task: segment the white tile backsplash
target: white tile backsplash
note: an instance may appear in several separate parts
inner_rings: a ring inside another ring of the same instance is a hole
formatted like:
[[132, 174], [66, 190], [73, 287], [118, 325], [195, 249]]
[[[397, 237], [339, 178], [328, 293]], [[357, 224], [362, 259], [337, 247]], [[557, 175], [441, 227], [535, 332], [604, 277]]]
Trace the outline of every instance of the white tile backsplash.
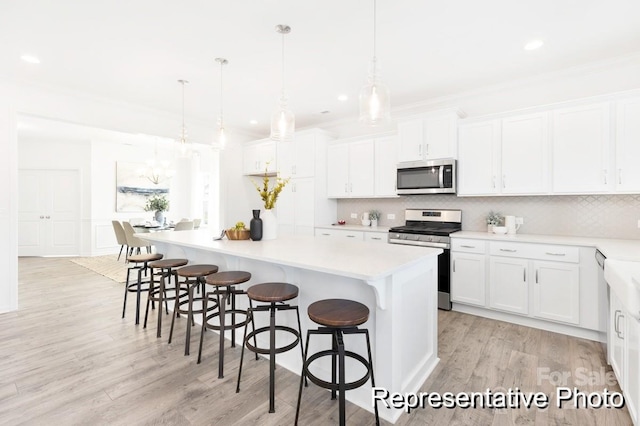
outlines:
[[[640, 195], [597, 195], [553, 196], [485, 197], [458, 197], [454, 195], [417, 195], [388, 199], [346, 199], [338, 201], [338, 218], [354, 224], [358, 221], [349, 218], [350, 213], [355, 212], [360, 213], [374, 209], [382, 211], [379, 226], [396, 226], [404, 223], [404, 209], [411, 208], [462, 209], [463, 230], [474, 231], [486, 231], [485, 217], [490, 210], [499, 212], [502, 216], [507, 215], [522, 216], [525, 220], [518, 233], [633, 239], [640, 239], [640, 230], [637, 223], [640, 218]], [[387, 220], [388, 213], [396, 214], [396, 220]]]

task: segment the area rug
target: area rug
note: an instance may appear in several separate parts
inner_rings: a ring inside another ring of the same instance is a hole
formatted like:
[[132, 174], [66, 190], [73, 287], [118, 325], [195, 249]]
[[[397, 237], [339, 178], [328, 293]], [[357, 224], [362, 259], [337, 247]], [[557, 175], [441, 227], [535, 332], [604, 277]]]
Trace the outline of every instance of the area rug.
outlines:
[[88, 269], [93, 271], [117, 282], [122, 283], [126, 282], [126, 274], [127, 268], [126, 264], [123, 260], [124, 255], [118, 262], [116, 254], [111, 255], [88, 257], [81, 257], [69, 259], [73, 262]]

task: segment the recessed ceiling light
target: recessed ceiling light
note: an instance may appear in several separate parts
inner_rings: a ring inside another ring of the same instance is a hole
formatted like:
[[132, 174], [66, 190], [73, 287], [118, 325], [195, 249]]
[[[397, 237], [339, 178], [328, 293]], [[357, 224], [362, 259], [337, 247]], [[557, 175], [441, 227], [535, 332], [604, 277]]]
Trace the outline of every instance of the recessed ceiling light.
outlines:
[[30, 55], [22, 55], [21, 58], [23, 61], [34, 64], [39, 64], [40, 62], [40, 61], [37, 57]]
[[544, 44], [545, 43], [541, 40], [532, 40], [524, 45], [524, 49], [527, 50], [535, 50], [543, 46]]
[[337, 98], [339, 101], [344, 102], [348, 100], [348, 96], [344, 94], [342, 94], [337, 97]]
[[254, 125], [258, 124], [258, 121], [254, 119], [253, 119], [248, 122], [252, 125]]

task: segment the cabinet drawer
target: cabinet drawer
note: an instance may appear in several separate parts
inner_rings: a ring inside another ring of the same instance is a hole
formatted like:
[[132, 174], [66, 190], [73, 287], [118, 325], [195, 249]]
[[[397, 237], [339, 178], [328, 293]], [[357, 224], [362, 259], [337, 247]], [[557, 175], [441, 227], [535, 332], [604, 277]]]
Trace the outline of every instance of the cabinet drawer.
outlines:
[[490, 254], [496, 256], [527, 258], [539, 260], [545, 260], [576, 263], [579, 262], [579, 248], [572, 246], [521, 243], [507, 242], [490, 242]]
[[360, 231], [338, 230], [317, 228], [315, 232], [315, 236], [325, 237], [344, 238], [362, 241], [364, 238], [364, 232]]
[[366, 241], [377, 242], [386, 243], [388, 238], [388, 233], [378, 232], [364, 232], [364, 240]]
[[460, 252], [472, 253], [483, 254], [486, 252], [486, 245], [485, 241], [472, 239], [465, 239], [451, 238], [451, 248], [453, 251]]

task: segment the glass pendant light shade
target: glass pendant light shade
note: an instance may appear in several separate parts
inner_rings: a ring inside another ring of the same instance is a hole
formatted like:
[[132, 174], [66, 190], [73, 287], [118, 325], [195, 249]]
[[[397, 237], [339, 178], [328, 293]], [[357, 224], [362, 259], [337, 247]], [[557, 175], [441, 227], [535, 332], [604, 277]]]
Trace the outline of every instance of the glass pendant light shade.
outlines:
[[284, 94], [285, 69], [284, 36], [290, 32], [291, 28], [286, 25], [276, 25], [276, 31], [282, 35], [282, 92], [278, 107], [272, 114], [271, 119], [271, 129], [270, 138], [275, 141], [284, 142], [292, 142], [295, 129], [295, 117], [292, 111], [288, 108], [287, 99]]
[[360, 92], [359, 101], [360, 110], [359, 121], [363, 124], [373, 126], [388, 124], [391, 119], [390, 93], [388, 88], [380, 81], [376, 53], [376, 17], [377, 13], [376, 0], [373, 0], [373, 57], [369, 73], [367, 82], [362, 88]]
[[390, 94], [387, 86], [381, 82], [375, 69], [376, 66], [374, 58], [372, 69], [367, 82], [361, 89], [359, 98], [360, 112], [359, 121], [366, 125], [374, 126], [388, 124], [391, 118], [390, 111]]
[[283, 97], [280, 99], [279, 106], [272, 114], [271, 119], [271, 139], [274, 140], [284, 142], [289, 142], [293, 140], [293, 136], [295, 129], [295, 117], [292, 111], [288, 108], [287, 99]]
[[218, 128], [216, 137], [217, 147], [221, 150], [225, 149], [227, 141], [226, 131], [225, 130], [223, 116], [223, 81], [222, 77], [223, 73], [223, 67], [228, 64], [228, 60], [224, 58], [217, 58], [214, 60], [220, 64], [220, 114], [218, 118]]

